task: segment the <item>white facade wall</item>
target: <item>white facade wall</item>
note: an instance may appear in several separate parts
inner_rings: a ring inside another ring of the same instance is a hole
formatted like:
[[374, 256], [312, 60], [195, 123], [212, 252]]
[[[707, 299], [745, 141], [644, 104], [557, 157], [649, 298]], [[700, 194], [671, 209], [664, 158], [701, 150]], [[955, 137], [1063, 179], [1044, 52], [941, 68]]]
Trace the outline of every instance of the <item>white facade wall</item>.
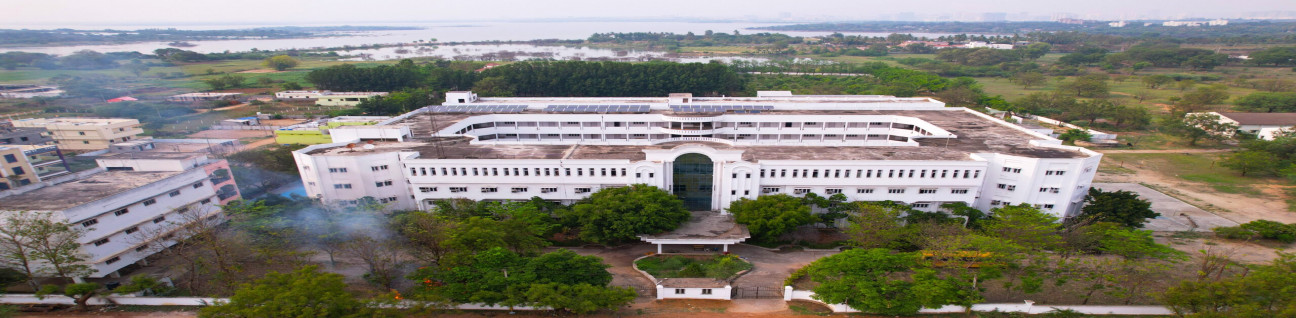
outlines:
[[665, 287], [661, 285], [656, 285], [656, 289], [657, 299], [704, 299], [731, 300], [732, 294], [732, 286], [728, 285], [721, 287], [706, 288], [688, 287]]
[[349, 125], [345, 126], [340, 126], [337, 128], [329, 129], [329, 133], [334, 143], [353, 142], [360, 140], [389, 140], [404, 141], [412, 136], [409, 126], [379, 126], [357, 125]]
[[[411, 153], [389, 152], [376, 152], [360, 155], [324, 156], [311, 156], [295, 151], [294, 156], [308, 197], [321, 199], [328, 203], [355, 204], [351, 202], [369, 196], [393, 209], [409, 209], [415, 206], [410, 191], [410, 186], [402, 172], [400, 157]], [[345, 146], [345, 144], [314, 145], [305, 149], [316, 149], [322, 146]]]

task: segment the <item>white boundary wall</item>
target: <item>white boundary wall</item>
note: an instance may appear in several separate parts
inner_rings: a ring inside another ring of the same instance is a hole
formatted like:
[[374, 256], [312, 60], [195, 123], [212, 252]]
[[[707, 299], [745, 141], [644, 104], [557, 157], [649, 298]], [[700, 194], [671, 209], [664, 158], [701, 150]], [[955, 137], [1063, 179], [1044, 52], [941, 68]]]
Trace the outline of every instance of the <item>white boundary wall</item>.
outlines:
[[[1158, 306], [1112, 306], [1090, 305], [1036, 305], [1028, 301], [1023, 303], [995, 303], [975, 304], [968, 308], [952, 305], [939, 308], [925, 308], [918, 312], [924, 314], [953, 313], [961, 313], [969, 310], [973, 312], [1015, 312], [1029, 314], [1042, 314], [1060, 310], [1073, 310], [1082, 314], [1099, 315], [1174, 315], [1173, 311], [1166, 307]], [[813, 298], [814, 292], [806, 290], [795, 290], [790, 286], [785, 286], [784, 301], [799, 300], [808, 301], [823, 304], [828, 307], [835, 313], [857, 313], [860, 312], [844, 304], [827, 304]]]

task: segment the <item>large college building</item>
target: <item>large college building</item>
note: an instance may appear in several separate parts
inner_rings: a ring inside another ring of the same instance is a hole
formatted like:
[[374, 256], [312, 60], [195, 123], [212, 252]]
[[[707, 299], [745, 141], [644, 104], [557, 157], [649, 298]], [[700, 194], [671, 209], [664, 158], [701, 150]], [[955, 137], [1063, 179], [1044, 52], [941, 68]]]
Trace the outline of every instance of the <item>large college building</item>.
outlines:
[[435, 200], [459, 198], [478, 200], [522, 200], [537, 197], [569, 204], [603, 188], [642, 183], [666, 189], [681, 197], [691, 210], [722, 210], [735, 200], [776, 193], [832, 195], [841, 194], [853, 201], [898, 201], [929, 212], [948, 202], [963, 202], [982, 209], [1026, 202], [1059, 216], [1075, 216], [1097, 170], [1101, 154], [1083, 148], [1061, 145], [1061, 141], [970, 109], [949, 107], [934, 99], [881, 96], [800, 96], [773, 90], [754, 97], [694, 97], [689, 94], [671, 94], [667, 97], [606, 98], [480, 98], [471, 92], [449, 92], [443, 105], [427, 107], [371, 126], [349, 126], [331, 130], [334, 143], [310, 146], [294, 153], [308, 195], [329, 203], [350, 204], [369, 196], [396, 209], [426, 208]]

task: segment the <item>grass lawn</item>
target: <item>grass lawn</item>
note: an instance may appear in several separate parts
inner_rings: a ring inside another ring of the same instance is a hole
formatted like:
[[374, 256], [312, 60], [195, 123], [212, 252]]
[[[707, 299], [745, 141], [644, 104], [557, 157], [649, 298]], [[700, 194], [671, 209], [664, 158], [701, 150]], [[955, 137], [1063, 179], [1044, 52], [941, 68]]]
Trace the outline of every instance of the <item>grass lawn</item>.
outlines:
[[1109, 171], [1119, 171], [1128, 166], [1135, 166], [1149, 170], [1155, 170], [1169, 176], [1173, 176], [1186, 181], [1204, 183], [1219, 192], [1242, 194], [1250, 196], [1258, 196], [1262, 195], [1261, 191], [1252, 186], [1256, 184], [1275, 183], [1277, 179], [1266, 177], [1244, 177], [1231, 169], [1219, 166], [1218, 162], [1223, 154], [1217, 153], [1154, 153], [1150, 154], [1105, 154], [1103, 160], [1103, 165], [1110, 166]]
[[658, 256], [641, 259], [635, 263], [638, 268], [657, 278], [705, 278], [726, 279], [741, 271], [751, 269], [753, 265], [733, 255], [717, 255], [715, 256]]

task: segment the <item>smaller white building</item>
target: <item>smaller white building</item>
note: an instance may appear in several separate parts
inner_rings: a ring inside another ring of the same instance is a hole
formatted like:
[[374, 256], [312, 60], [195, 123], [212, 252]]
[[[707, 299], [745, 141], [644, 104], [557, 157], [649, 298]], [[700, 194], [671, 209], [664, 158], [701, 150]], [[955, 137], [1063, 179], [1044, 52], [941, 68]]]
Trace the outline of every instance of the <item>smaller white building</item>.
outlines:
[[656, 284], [656, 289], [657, 299], [701, 299], [732, 300], [733, 288], [728, 282], [711, 278], [665, 278]]
[[1206, 114], [1213, 114], [1219, 116], [1219, 122], [1236, 125], [1238, 131], [1256, 135], [1258, 139], [1267, 140], [1272, 140], [1278, 135], [1296, 130], [1296, 113], [1254, 113], [1232, 112], [1209, 112]]

